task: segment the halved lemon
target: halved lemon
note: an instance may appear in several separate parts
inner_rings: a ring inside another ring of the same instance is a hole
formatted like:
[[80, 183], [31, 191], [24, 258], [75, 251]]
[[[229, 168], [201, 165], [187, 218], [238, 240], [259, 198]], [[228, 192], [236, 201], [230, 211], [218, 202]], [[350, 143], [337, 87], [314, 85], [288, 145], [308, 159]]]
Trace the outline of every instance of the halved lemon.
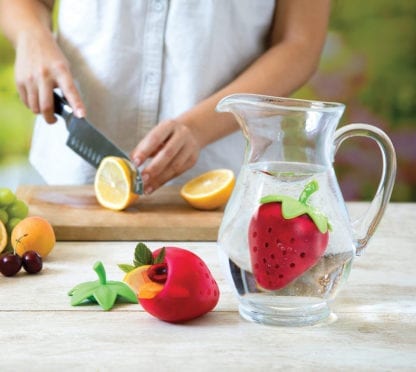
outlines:
[[0, 220], [0, 253], [6, 248], [8, 239], [7, 231], [5, 225]]
[[128, 160], [119, 157], [109, 156], [102, 159], [97, 171], [94, 184], [95, 193], [97, 200], [103, 207], [114, 210], [123, 210], [129, 206], [138, 199], [138, 195], [132, 192], [133, 180], [135, 176], [135, 173], [131, 166], [128, 164]]
[[233, 171], [226, 169], [215, 169], [202, 174], [192, 179], [183, 185], [180, 191], [180, 195], [192, 206], [195, 208], [205, 210], [211, 210], [216, 209], [226, 204], [233, 190], [235, 183], [235, 177]]

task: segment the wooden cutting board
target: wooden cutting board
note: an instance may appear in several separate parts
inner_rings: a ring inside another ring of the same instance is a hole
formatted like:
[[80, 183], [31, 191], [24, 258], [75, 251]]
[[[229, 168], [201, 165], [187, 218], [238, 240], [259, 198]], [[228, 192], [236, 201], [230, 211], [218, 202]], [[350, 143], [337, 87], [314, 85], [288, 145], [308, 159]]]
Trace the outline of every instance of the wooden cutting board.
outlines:
[[166, 241], [216, 241], [219, 227], [223, 214], [223, 210], [207, 211], [196, 210], [187, 204], [179, 194], [179, 187], [169, 186], [160, 189], [148, 196], [141, 196], [135, 204], [126, 210], [118, 212], [106, 209], [99, 205], [96, 200], [93, 185], [79, 186], [61, 186], [25, 185], [19, 187], [16, 193], [19, 198], [24, 200], [29, 206], [29, 214], [41, 216], [45, 218], [53, 225], [57, 239], [61, 241], [86, 240], [90, 241], [99, 240], [131, 240], [138, 241], [143, 240]]

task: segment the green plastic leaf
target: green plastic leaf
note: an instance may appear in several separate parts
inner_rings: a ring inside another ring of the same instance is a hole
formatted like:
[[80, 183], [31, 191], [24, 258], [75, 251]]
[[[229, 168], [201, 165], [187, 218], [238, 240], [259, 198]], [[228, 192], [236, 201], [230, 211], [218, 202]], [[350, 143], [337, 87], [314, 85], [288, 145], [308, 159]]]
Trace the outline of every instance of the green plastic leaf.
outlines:
[[95, 290], [93, 294], [94, 298], [97, 302], [104, 310], [108, 310], [112, 308], [116, 301], [118, 295], [116, 290], [107, 285], [101, 285]]
[[71, 289], [68, 293], [69, 296], [72, 296], [75, 292], [80, 293], [84, 292], [85, 291], [90, 292], [94, 289], [94, 285], [96, 285], [96, 287], [100, 286], [101, 284], [99, 280], [96, 281], [88, 282], [87, 282], [79, 284]]
[[309, 199], [311, 195], [319, 189], [319, 185], [317, 181], [315, 180], [313, 180], [307, 184], [298, 199], [302, 204], [307, 204]]
[[283, 197], [284, 199], [285, 197], [286, 196], [278, 195], [266, 195], [268, 196], [263, 196], [260, 200], [260, 204], [265, 204], [275, 202], [281, 202]]
[[309, 213], [309, 214], [311, 218], [314, 222], [320, 232], [325, 233], [329, 230], [332, 231], [331, 227], [326, 216], [320, 213], [315, 211], [314, 213]]
[[79, 284], [68, 292], [68, 296], [72, 296], [71, 301], [71, 306], [76, 306], [86, 302], [87, 301], [96, 302], [105, 310], [110, 310], [118, 299], [123, 299], [128, 302], [137, 303], [138, 301], [136, 295], [132, 289], [125, 283], [117, 281], [107, 281], [106, 274], [103, 264], [99, 261], [94, 264], [94, 268], [99, 278], [99, 280]]
[[[93, 293], [100, 285], [99, 281], [94, 281], [96, 282], [91, 282], [88, 284], [92, 284], [88, 287], [83, 287], [77, 290], [74, 290], [70, 291], [70, 296], [72, 296], [71, 301], [71, 305], [74, 306], [80, 305], [86, 301], [91, 301], [94, 297]], [[86, 284], [88, 283], [83, 283]]]
[[308, 213], [308, 206], [305, 205], [300, 202], [299, 201], [289, 197], [287, 197], [282, 200], [282, 214], [285, 219], [291, 219]]
[[137, 297], [137, 295], [126, 283], [117, 281], [111, 281], [107, 284], [114, 290], [115, 290], [120, 298], [129, 302], [136, 303], [138, 302]]
[[280, 202], [282, 206], [282, 214], [285, 219], [292, 219], [305, 214], [309, 216], [312, 220], [320, 232], [324, 234], [329, 230], [331, 230], [330, 225], [326, 216], [308, 204], [308, 201], [311, 195], [319, 189], [318, 181], [314, 180], [305, 186], [298, 200], [290, 196], [282, 195], [268, 195], [261, 198], [259, 203], [263, 204], [275, 202]]

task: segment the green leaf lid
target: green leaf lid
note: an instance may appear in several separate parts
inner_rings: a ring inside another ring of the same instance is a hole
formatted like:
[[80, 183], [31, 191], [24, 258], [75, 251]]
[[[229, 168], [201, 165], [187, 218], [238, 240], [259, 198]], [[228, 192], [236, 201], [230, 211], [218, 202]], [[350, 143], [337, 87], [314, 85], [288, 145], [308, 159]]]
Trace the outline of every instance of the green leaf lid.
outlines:
[[102, 263], [99, 261], [94, 264], [93, 269], [97, 273], [99, 280], [95, 281], [81, 283], [73, 288], [68, 292], [68, 296], [72, 296], [71, 301], [71, 306], [76, 306], [84, 303], [87, 301], [97, 302], [104, 310], [110, 310], [118, 299], [121, 298], [128, 302], [134, 303], [138, 303], [137, 297], [133, 290], [125, 283], [118, 281], [107, 281], [105, 269]]
[[280, 202], [282, 205], [282, 214], [285, 219], [291, 219], [306, 214], [311, 218], [320, 232], [325, 234], [328, 230], [332, 231], [327, 217], [308, 203], [310, 196], [319, 189], [318, 181], [313, 180], [307, 184], [301, 194], [298, 200], [290, 196], [282, 195], [268, 195], [261, 198], [260, 203], [263, 204], [274, 202]]

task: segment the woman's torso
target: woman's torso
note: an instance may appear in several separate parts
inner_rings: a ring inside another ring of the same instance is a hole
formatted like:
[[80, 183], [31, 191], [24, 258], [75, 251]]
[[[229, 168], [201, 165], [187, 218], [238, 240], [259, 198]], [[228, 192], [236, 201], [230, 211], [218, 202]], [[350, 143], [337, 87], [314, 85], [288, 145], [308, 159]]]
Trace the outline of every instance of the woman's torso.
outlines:
[[[102, 1], [96, 0], [60, 0], [58, 41], [70, 63], [72, 72], [87, 108], [89, 120], [128, 154], [148, 131], [161, 120], [175, 117], [185, 111], [229, 82], [266, 49], [266, 38], [273, 18], [274, 0], [167, 0], [139, 1], [117, 0]], [[61, 184], [84, 183], [92, 182], [94, 170], [79, 157], [65, 146], [67, 132], [62, 122], [52, 127], [47, 125], [38, 118], [32, 142], [31, 160], [48, 183]], [[239, 132], [210, 145], [203, 150], [195, 167], [176, 181], [181, 182], [202, 172], [217, 167], [230, 168], [237, 172], [242, 162], [244, 149], [244, 140]]]

